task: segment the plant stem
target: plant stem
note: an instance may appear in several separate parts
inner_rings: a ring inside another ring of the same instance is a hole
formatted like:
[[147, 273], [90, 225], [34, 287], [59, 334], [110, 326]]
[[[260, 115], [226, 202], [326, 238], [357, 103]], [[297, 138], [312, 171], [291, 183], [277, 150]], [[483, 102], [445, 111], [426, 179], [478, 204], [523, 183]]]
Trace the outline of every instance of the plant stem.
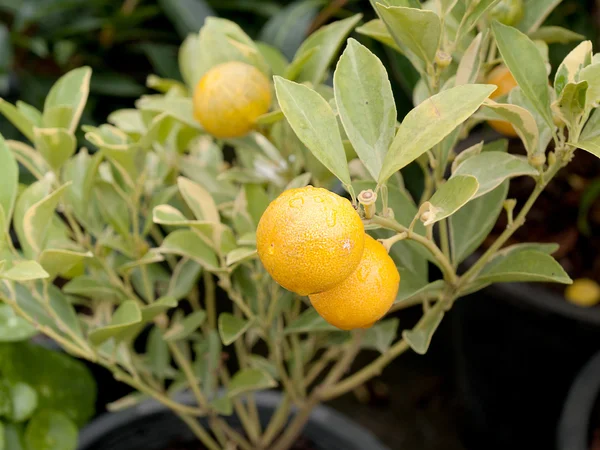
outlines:
[[209, 325], [211, 329], [217, 329], [216, 306], [215, 285], [213, 277], [211, 273], [204, 271], [203, 274], [203, 278], [205, 291], [204, 302], [206, 310]]
[[271, 419], [262, 437], [261, 442], [262, 447], [267, 448], [275, 438], [286, 423], [289, 416], [290, 408], [290, 399], [288, 394], [286, 393], [283, 397]]
[[190, 416], [179, 411], [174, 411], [188, 426], [197, 438], [210, 450], [221, 450], [220, 446], [198, 422], [196, 418]]
[[357, 372], [338, 383], [335, 386], [329, 387], [323, 391], [321, 396], [322, 400], [329, 400], [338, 397], [343, 394], [352, 390], [358, 386], [364, 383], [373, 377], [380, 374], [383, 368], [398, 356], [406, 351], [409, 347], [405, 340], [400, 340], [395, 344], [385, 353], [369, 364]]
[[432, 241], [418, 234], [411, 231], [406, 227], [400, 224], [395, 220], [378, 216], [374, 216], [370, 221], [383, 227], [389, 229], [396, 231], [399, 233], [407, 232], [407, 238], [415, 241], [426, 247], [435, 258], [437, 260], [447, 282], [454, 286], [457, 282], [458, 278], [455, 271], [447, 257], [443, 254], [437, 245]]
[[451, 262], [451, 258], [449, 242], [449, 229], [447, 219], [444, 219], [439, 222], [440, 242], [442, 251], [445, 257]]
[[180, 350], [176, 343], [172, 342], [168, 342], [169, 348], [176, 362], [183, 372], [199, 406], [204, 409], [208, 409], [207, 401], [199, 386], [192, 366], [190, 362]]

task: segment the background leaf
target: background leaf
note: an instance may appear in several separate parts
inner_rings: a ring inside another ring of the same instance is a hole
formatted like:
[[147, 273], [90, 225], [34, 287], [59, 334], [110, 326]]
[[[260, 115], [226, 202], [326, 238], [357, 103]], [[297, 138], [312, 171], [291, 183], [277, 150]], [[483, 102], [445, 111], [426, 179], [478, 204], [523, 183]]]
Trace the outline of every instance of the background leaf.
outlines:
[[570, 284], [572, 281], [564, 270], [556, 260], [547, 254], [538, 250], [523, 250], [525, 251], [512, 252], [505, 256], [501, 256], [493, 260], [486, 266], [476, 280], [483, 282], [530, 282], [534, 281], [543, 282], [555, 282], [559, 283]]
[[132, 300], [127, 300], [120, 305], [115, 311], [112, 316], [109, 324], [103, 327], [96, 328], [89, 333], [89, 339], [91, 343], [97, 346], [101, 344], [109, 339], [114, 338], [118, 339], [124, 336], [128, 330], [140, 323], [142, 320], [142, 314], [140, 309], [136, 302]]
[[338, 63], [334, 76], [334, 88], [337, 110], [347, 135], [355, 151], [373, 178], [377, 180], [386, 153], [394, 137], [396, 120], [397, 115], [391, 86], [385, 68], [379, 59], [365, 47], [353, 39], [349, 39], [348, 44]]
[[251, 325], [250, 321], [245, 320], [228, 313], [220, 313], [218, 321], [218, 330], [224, 345], [230, 345], [246, 332]]
[[227, 397], [232, 398], [244, 393], [271, 388], [277, 385], [276, 381], [266, 372], [259, 369], [242, 369], [233, 376], [228, 386]]
[[562, 0], [527, 0], [526, 5], [524, 8], [524, 15], [518, 25], [518, 28], [525, 33], [532, 33], [537, 30], [556, 6], [561, 3]]
[[78, 124], [88, 97], [92, 72], [90, 67], [81, 67], [70, 71], [59, 79], [52, 87], [45, 100], [44, 107], [44, 117], [51, 113], [53, 108], [66, 106], [70, 109], [69, 113], [68, 130], [73, 134]]
[[436, 305], [431, 308], [427, 311], [425, 313], [416, 326], [411, 330], [406, 330], [402, 332], [402, 337], [416, 353], [422, 355], [426, 353], [429, 347], [431, 340], [445, 313], [443, 307], [445, 303], [437, 302]]
[[340, 135], [336, 118], [328, 103], [318, 93], [307, 87], [284, 79], [280, 77], [275, 77], [275, 87], [279, 104], [292, 128], [298, 137], [309, 149], [318, 160], [323, 164], [346, 185], [350, 185], [350, 175], [348, 169], [345, 152]]
[[77, 426], [65, 415], [59, 411], [47, 409], [38, 410], [27, 425], [25, 432], [25, 443], [28, 449], [45, 450], [76, 450], [78, 431]]
[[366, 331], [361, 344], [362, 347], [376, 350], [383, 354], [388, 350], [396, 336], [399, 323], [398, 318], [392, 318], [380, 321]]
[[433, 96], [416, 107], [405, 117], [384, 160], [383, 168], [379, 176], [378, 183], [382, 184], [395, 172], [404, 167], [438, 143], [477, 110], [483, 102], [495, 88], [494, 86], [482, 85], [464, 85], [449, 89]]
[[[18, 184], [19, 172], [17, 163], [12, 153], [9, 149], [3, 137], [0, 134], [0, 213], [4, 216], [2, 219], [2, 229], [0, 229], [0, 234], [4, 234], [10, 228], [10, 222], [15, 204], [18, 190]], [[4, 239], [0, 238], [0, 242]]]
[[16, 314], [11, 306], [7, 304], [0, 304], [0, 342], [14, 342], [27, 340], [37, 334], [37, 329], [27, 321]]

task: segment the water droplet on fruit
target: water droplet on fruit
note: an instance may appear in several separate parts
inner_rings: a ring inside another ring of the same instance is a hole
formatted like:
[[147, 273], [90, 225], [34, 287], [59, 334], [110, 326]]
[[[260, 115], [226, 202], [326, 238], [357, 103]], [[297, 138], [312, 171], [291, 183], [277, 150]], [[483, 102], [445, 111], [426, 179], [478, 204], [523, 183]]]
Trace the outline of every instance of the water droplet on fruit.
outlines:
[[337, 212], [333, 210], [331, 210], [327, 217], [326, 222], [329, 227], [335, 227], [337, 222], [336, 219]]
[[269, 255], [273, 255], [275, 252], [275, 244], [272, 242], [268, 248], [267, 251]]
[[313, 198], [315, 202], [320, 203], [322, 203], [324, 201], [322, 197], [320, 196], [314, 196]]
[[296, 198], [292, 198], [289, 202], [289, 205], [290, 207], [298, 209], [302, 207], [304, 203], [304, 199], [301, 197], [294, 197]]

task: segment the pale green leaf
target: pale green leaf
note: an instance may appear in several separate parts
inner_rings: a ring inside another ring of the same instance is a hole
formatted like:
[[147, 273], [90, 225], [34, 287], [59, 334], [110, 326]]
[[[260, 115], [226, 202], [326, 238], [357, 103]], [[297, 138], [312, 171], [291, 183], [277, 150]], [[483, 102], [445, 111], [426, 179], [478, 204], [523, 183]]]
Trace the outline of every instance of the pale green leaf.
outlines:
[[583, 140], [579, 140], [577, 143], [570, 144], [576, 147], [580, 148], [594, 155], [600, 159], [600, 135], [594, 137]]
[[591, 64], [592, 56], [592, 41], [585, 41], [581, 43], [566, 56], [559, 66], [556, 72], [554, 82], [554, 88], [558, 98], [568, 83], [574, 83], [578, 82], [580, 73], [583, 68]]
[[338, 329], [327, 323], [313, 308], [309, 308], [285, 328], [284, 332], [287, 334], [323, 331], [334, 331]]
[[142, 322], [142, 313], [137, 303], [131, 300], [127, 300], [120, 305], [114, 312], [108, 325], [94, 329], [90, 332], [88, 338], [92, 344], [98, 346], [109, 339], [114, 338], [119, 339], [126, 334], [128, 330]]
[[69, 250], [57, 249], [45, 249], [40, 255], [39, 262], [45, 271], [48, 272], [50, 278], [54, 278], [58, 275], [67, 273], [74, 267], [86, 258], [92, 258], [93, 254], [90, 252], [81, 252]]
[[284, 79], [280, 77], [274, 77], [277, 96], [280, 106], [292, 128], [298, 137], [308, 148], [319, 161], [323, 164], [346, 185], [350, 185], [350, 178], [344, 149], [336, 118], [330, 106], [318, 93], [307, 87]]
[[169, 352], [168, 345], [163, 338], [161, 330], [157, 327], [152, 327], [148, 336], [148, 341], [146, 349], [146, 355], [150, 369], [151, 369], [153, 374], [163, 381], [170, 366], [171, 356]]
[[546, 253], [538, 250], [523, 250], [525, 251], [512, 252], [505, 256], [501, 256], [496, 260], [492, 260], [483, 270], [477, 279], [482, 282], [555, 282], [559, 283], [570, 284], [572, 281], [564, 270], [556, 260]]
[[178, 177], [177, 182], [180, 193], [198, 220], [202, 220], [216, 223], [220, 223], [219, 213], [216, 205], [212, 197], [209, 192], [205, 190], [202, 186], [184, 177]]
[[307, 172], [300, 175], [299, 175], [289, 182], [284, 189], [285, 190], [304, 187], [308, 185], [309, 184], [312, 177], [312, 174], [309, 172]]
[[206, 313], [202, 310], [198, 310], [186, 316], [181, 320], [171, 324], [170, 328], [165, 332], [163, 336], [166, 341], [174, 341], [186, 339], [200, 327], [206, 318]]
[[[375, 8], [381, 18], [394, 38], [397, 44], [420, 72], [424, 73], [426, 67], [431, 67], [438, 49], [441, 33], [441, 25], [440, 18], [432, 11], [403, 7], [392, 6], [388, 7], [378, 3]], [[419, 59], [416, 66], [415, 59]]]
[[[509, 99], [508, 103], [524, 108], [532, 114], [536, 122], [539, 135], [537, 153], [545, 153], [549, 143], [552, 139], [555, 128], [554, 124], [550, 127], [542, 116], [536, 111], [531, 102], [523, 93], [521, 89], [517, 86], [510, 91], [508, 99]], [[548, 85], [548, 90], [552, 97], [552, 90]]]
[[383, 320], [377, 323], [366, 331], [361, 342], [361, 347], [376, 350], [383, 354], [388, 350], [396, 336], [399, 324], [399, 320], [396, 318], [391, 318], [389, 319]]
[[19, 171], [17, 163], [13, 155], [6, 144], [3, 137], [0, 134], [0, 206], [3, 216], [4, 221], [0, 230], [0, 234], [4, 234], [8, 230], [13, 212], [18, 191], [18, 185]]
[[404, 279], [402, 279], [401, 285], [397, 296], [394, 305], [402, 305], [414, 299], [420, 299], [426, 296], [437, 295], [441, 295], [445, 286], [444, 280], [437, 280], [433, 282], [425, 284], [415, 288], [411, 288], [407, 289], [403, 287]]
[[357, 27], [355, 31], [360, 34], [367, 36], [384, 44], [388, 46], [401, 53], [403, 52], [394, 40], [394, 39], [388, 30], [384, 22], [380, 19], [374, 19], [361, 26]]
[[453, 258], [453, 262], [457, 265], [471, 255], [481, 244], [491, 231], [498, 217], [503, 209], [503, 203], [506, 198], [508, 191], [509, 184], [506, 180], [502, 184], [486, 194], [470, 202], [450, 217], [449, 222], [451, 233], [451, 246]]
[[34, 127], [40, 127], [42, 124], [42, 113], [36, 108], [31, 105], [20, 100], [17, 100], [16, 105], [17, 109], [24, 115], [26, 116], [28, 120], [32, 123]]
[[555, 43], [566, 44], [575, 41], [580, 41], [585, 39], [585, 36], [570, 30], [557, 26], [543, 26], [533, 32], [529, 33], [529, 37], [533, 40], [541, 40], [549, 44]]
[[518, 25], [518, 28], [525, 33], [532, 33], [536, 31], [556, 6], [561, 3], [562, 0], [527, 0], [524, 6], [524, 15]]
[[489, 11], [500, 1], [498, 0], [479, 0], [471, 3], [474, 7], [470, 13], [465, 17], [464, 22], [462, 34], [468, 33], [471, 29], [475, 27], [480, 20]]
[[170, 279], [167, 294], [168, 295], [178, 300], [187, 297], [195, 285], [196, 285], [203, 267], [192, 259], [184, 258], [177, 263]]
[[476, 82], [480, 70], [481, 64], [484, 58], [485, 48], [484, 44], [487, 40], [488, 31], [486, 30], [479, 33], [471, 43], [461, 58], [457, 70], [455, 84], [457, 86]]
[[456, 171], [457, 167], [461, 165], [465, 161], [471, 157], [475, 156], [481, 153], [484, 146], [483, 141], [479, 142], [466, 149], [461, 151], [457, 154], [452, 162], [451, 169], [452, 174]]
[[481, 113], [488, 119], [509, 121], [523, 142], [529, 155], [532, 155], [538, 152], [539, 144], [539, 131], [534, 117], [528, 110], [520, 106], [509, 104], [497, 103], [492, 100], [487, 99], [484, 103]]
[[380, 60], [366, 48], [353, 39], [349, 39], [348, 44], [338, 63], [334, 76], [334, 87], [337, 110], [347, 135], [355, 151], [373, 178], [377, 179], [382, 167], [384, 157], [394, 137], [396, 120], [396, 110], [393, 94], [386, 70]]
[[22, 382], [18, 382], [10, 384], [10, 394], [12, 401], [12, 414], [10, 420], [17, 423], [22, 422], [30, 418], [38, 405], [38, 393], [29, 385]]
[[268, 373], [258, 369], [242, 369], [233, 376], [228, 386], [227, 397], [233, 398], [239, 395], [253, 391], [268, 389], [277, 386], [276, 382]]
[[527, 36], [516, 29], [493, 21], [492, 28], [498, 48], [506, 65], [517, 82], [523, 93], [531, 102], [536, 111], [541, 115], [548, 126], [554, 127], [550, 106], [550, 99], [548, 89], [548, 78], [545, 64], [537, 47]]
[[125, 299], [125, 294], [111, 285], [110, 285], [108, 281], [96, 279], [90, 276], [83, 275], [83, 276], [76, 277], [63, 286], [63, 290], [66, 294], [77, 295], [84, 297], [91, 298], [95, 300], [100, 300], [119, 303]]
[[303, 59], [307, 53], [310, 55], [294, 79], [301, 82], [308, 81], [315, 85], [320, 84], [325, 77], [326, 71], [335, 57], [346, 37], [355, 27], [362, 17], [361, 13], [346, 19], [334, 22], [321, 28], [309, 36], [303, 43], [297, 51], [291, 64], [293, 66], [299, 59]]
[[579, 126], [580, 121], [586, 109], [588, 85], [588, 81], [581, 81], [577, 83], [569, 83], [565, 86], [556, 102], [554, 102], [553, 106], [555, 110], [565, 123], [572, 129]]
[[495, 86], [483, 85], [464, 85], [449, 89], [433, 96], [419, 105], [406, 115], [384, 160], [383, 167], [378, 179], [378, 183], [382, 184], [394, 173], [407, 165], [438, 143], [477, 110], [483, 102], [495, 88]]
[[406, 330], [402, 332], [402, 337], [416, 353], [423, 355], [427, 352], [434, 333], [440, 324], [445, 313], [444, 308], [444, 302], [438, 301], [435, 306], [426, 311], [422, 318], [412, 330]]
[[195, 261], [208, 270], [217, 270], [219, 266], [218, 260], [213, 250], [201, 239], [199, 235], [189, 230], [178, 230], [169, 234], [164, 240], [162, 244], [158, 249], [162, 254], [176, 254], [180, 256], [187, 257]]
[[0, 342], [10, 342], [27, 340], [37, 334], [37, 329], [27, 321], [16, 314], [11, 306], [0, 302]]
[[600, 63], [594, 63], [596, 64], [591, 64], [582, 69], [579, 74], [579, 82], [587, 81], [588, 87], [586, 94], [586, 111], [589, 111], [597, 107], [600, 103]]
[[24, 113], [20, 111], [13, 105], [0, 98], [0, 113], [6, 117], [27, 139], [32, 142], [34, 141], [33, 124]]
[[453, 214], [466, 204], [477, 193], [479, 186], [477, 179], [473, 176], [460, 176], [454, 176], [438, 188], [429, 201], [429, 209], [421, 218], [426, 226], [430, 225]]
[[225, 346], [230, 345], [246, 332], [250, 328], [251, 322], [235, 316], [229, 313], [220, 313], [218, 320], [218, 330], [222, 341]]
[[92, 70], [88, 67], [81, 67], [71, 71], [59, 78], [52, 87], [45, 100], [44, 107], [44, 115], [46, 115], [51, 108], [59, 106], [66, 106], [71, 108], [71, 114], [68, 129], [72, 134], [75, 131], [88, 98]]
[[78, 431], [76, 424], [71, 421], [67, 416], [58, 410], [44, 409], [40, 409], [34, 415], [28, 423], [25, 430], [24, 439], [27, 449], [44, 450], [76, 450]]
[[106, 223], [111, 225], [115, 232], [116, 232], [126, 239], [130, 238], [131, 228], [129, 207], [124, 198], [120, 195], [112, 184], [105, 182], [97, 182], [94, 188], [94, 193], [101, 213]]
[[240, 247], [233, 250], [227, 254], [226, 261], [226, 265], [229, 266], [254, 258], [257, 256], [256, 248], [244, 247]]
[[51, 168], [58, 172], [62, 166], [75, 152], [77, 143], [74, 135], [70, 132], [64, 129], [58, 128], [34, 128], [34, 142], [36, 149], [40, 153]]
[[5, 271], [0, 272], [0, 277], [14, 281], [27, 281], [45, 278], [49, 277], [48, 273], [35, 261], [25, 261], [21, 262], [15, 262], [11, 268]]
[[458, 167], [452, 177], [460, 175], [471, 175], [478, 179], [479, 187], [476, 197], [480, 197], [498, 186], [506, 179], [524, 175], [533, 176], [538, 175], [538, 171], [527, 162], [524, 158], [506, 153], [493, 151], [487, 151], [475, 156], [471, 157]]

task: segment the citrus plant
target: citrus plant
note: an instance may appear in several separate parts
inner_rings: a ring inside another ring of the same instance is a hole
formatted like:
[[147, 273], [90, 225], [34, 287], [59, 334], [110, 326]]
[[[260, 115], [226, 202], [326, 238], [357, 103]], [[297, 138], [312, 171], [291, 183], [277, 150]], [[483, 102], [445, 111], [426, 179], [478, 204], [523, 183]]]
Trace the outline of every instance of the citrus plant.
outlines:
[[[42, 112], [22, 103], [3, 105], [2, 111], [29, 142], [1, 141], [1, 297], [15, 312], [77, 356], [101, 364], [137, 392], [109, 406], [114, 410], [151, 397], [172, 409], [210, 450], [236, 445], [242, 449], [288, 449], [299, 436], [315, 405], [349, 392], [376, 375], [395, 358], [409, 349], [425, 354], [438, 325], [457, 299], [495, 282], [528, 281], [571, 283], [569, 277], [551, 255], [556, 245], [533, 243], [505, 246], [545, 187], [579, 148], [600, 157], [600, 114], [595, 110], [600, 96], [600, 60], [587, 40], [578, 45], [560, 65], [551, 81], [546, 42], [577, 40], [582, 37], [565, 29], [540, 27], [553, 6], [544, 1], [528, 0], [522, 14], [511, 14], [513, 27], [493, 20], [498, 0], [417, 2], [413, 0], [372, 1], [379, 18], [359, 26], [361, 15], [331, 23], [308, 37], [290, 62], [276, 48], [252, 41], [235, 23], [210, 17], [198, 34], [188, 36], [179, 51], [179, 65], [185, 83], [151, 76], [148, 82], [159, 93], [140, 98], [135, 108], [113, 112], [102, 127], [82, 126], [90, 148], [76, 149], [75, 134], [88, 93], [91, 71], [84, 67], [66, 74], [50, 91]], [[414, 92], [415, 107], [399, 122], [386, 68], [366, 46], [347, 36], [355, 29], [405, 55], [422, 77]], [[526, 155], [507, 153], [507, 140], [478, 143], [460, 152], [456, 149], [475, 126], [486, 121], [506, 122], [524, 143]], [[282, 401], [268, 423], [260, 423], [253, 393], [276, 386], [283, 390]], [[497, 65], [505, 65], [518, 86], [491, 100], [497, 86], [484, 82]], [[510, 179], [530, 176], [536, 183], [529, 199], [522, 205], [507, 197]], [[401, 170], [413, 163], [422, 170], [425, 183], [421, 198], [413, 198], [404, 184]], [[507, 229], [463, 270], [461, 264], [479, 248], [502, 213], [508, 217]], [[399, 320], [385, 314], [421, 304], [424, 315], [413, 329], [399, 329]], [[371, 363], [349, 374], [353, 359], [362, 348], [380, 353]], [[176, 392], [191, 390], [195, 405], [178, 402]], [[231, 428], [225, 417], [236, 413], [244, 432]], [[18, 184], [23, 171], [37, 180], [28, 186]], [[439, 268], [440, 279], [428, 271], [431, 264]], [[235, 355], [234, 363], [226, 364], [225, 354]]]

